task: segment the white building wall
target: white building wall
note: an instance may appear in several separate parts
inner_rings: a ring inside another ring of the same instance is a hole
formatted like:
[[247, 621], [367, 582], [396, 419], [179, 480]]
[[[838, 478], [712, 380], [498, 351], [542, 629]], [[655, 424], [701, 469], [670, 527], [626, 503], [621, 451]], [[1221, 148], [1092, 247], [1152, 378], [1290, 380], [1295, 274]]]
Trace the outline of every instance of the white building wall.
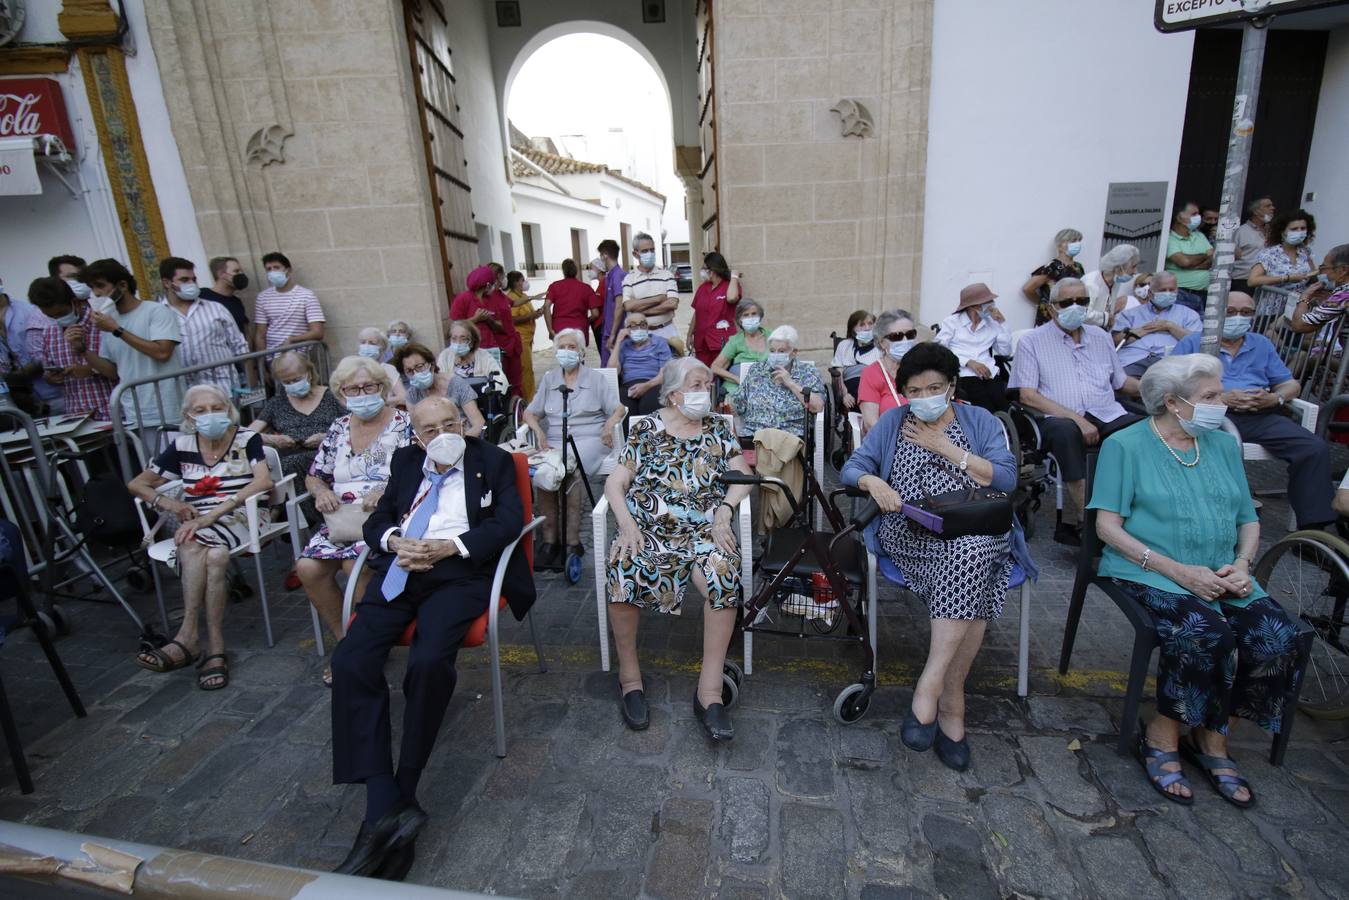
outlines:
[[1303, 202], [1303, 206], [1316, 217], [1318, 238], [1313, 251], [1318, 260], [1333, 246], [1349, 242], [1349, 167], [1346, 162], [1349, 151], [1349, 27], [1343, 27], [1330, 32], [1314, 131], [1303, 193], [1315, 192], [1315, 200]]
[[[562, 195], [552, 190], [518, 180], [513, 193], [519, 222], [537, 225], [543, 255], [536, 261], [551, 266], [558, 266], [564, 259], [572, 257], [571, 228], [581, 229], [587, 232], [588, 247], [583, 247], [582, 259], [576, 260], [581, 267], [595, 256], [593, 245], [602, 239], [606, 220], [605, 211], [591, 203]], [[534, 278], [530, 290], [537, 290], [540, 280], [544, 284], [561, 276], [557, 269], [552, 269]], [[523, 272], [524, 256], [522, 251], [516, 259]]]
[[1034, 309], [1019, 292], [1030, 271], [1053, 256], [1052, 237], [1062, 227], [1076, 227], [1086, 235], [1080, 260], [1089, 272], [1097, 266], [1109, 182], [1165, 181], [1174, 186], [1183, 126], [1193, 38], [1189, 32], [1163, 36], [1153, 29], [1151, 5], [1038, 0], [1015, 3], [990, 3], [985, 0], [939, 0], [934, 7], [920, 319], [930, 325], [955, 310], [959, 288], [972, 281], [987, 281], [1013, 328], [1031, 326]]

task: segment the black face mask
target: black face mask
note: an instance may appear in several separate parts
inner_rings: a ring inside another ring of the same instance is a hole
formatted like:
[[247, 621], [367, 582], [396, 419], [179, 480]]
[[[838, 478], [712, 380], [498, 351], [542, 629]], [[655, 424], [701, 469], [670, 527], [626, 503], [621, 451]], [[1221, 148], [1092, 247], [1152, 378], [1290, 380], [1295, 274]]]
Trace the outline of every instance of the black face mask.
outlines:
[[249, 282], [248, 276], [243, 272], [239, 272], [234, 275], [231, 280], [232, 286], [237, 290], [247, 289]]

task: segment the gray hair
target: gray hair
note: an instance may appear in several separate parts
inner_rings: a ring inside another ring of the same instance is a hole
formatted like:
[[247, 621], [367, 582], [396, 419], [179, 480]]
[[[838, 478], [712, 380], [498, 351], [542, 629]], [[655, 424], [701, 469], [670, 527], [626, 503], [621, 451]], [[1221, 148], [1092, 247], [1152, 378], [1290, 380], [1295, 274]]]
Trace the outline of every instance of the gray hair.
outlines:
[[557, 332], [553, 340], [555, 348], [559, 341], [564, 337], [572, 337], [580, 344], [582, 353], [584, 353], [586, 342], [585, 334], [581, 330], [574, 328], [565, 328]]
[[674, 358], [664, 365], [661, 371], [661, 383], [659, 397], [662, 406], [667, 405], [669, 396], [672, 392], [681, 390], [689, 374], [693, 372], [700, 372], [712, 377], [712, 373], [709, 367], [693, 356], [686, 356]]
[[793, 350], [798, 349], [800, 337], [797, 329], [790, 325], [785, 324], [777, 327], [769, 336], [768, 341], [779, 341], [786, 342]]
[[1322, 265], [1337, 267], [1349, 265], [1349, 244], [1341, 244], [1330, 249], [1324, 256]]
[[411, 331], [410, 325], [406, 321], [400, 320], [393, 320], [388, 323], [386, 330], [386, 332], [393, 332], [396, 327], [400, 327], [410, 335]]
[[655, 250], [655, 243], [654, 239], [650, 234], [643, 232], [638, 232], [632, 239], [632, 246], [636, 252], [636, 246], [640, 241], [645, 240], [651, 241], [653, 246], [652, 249]]
[[1102, 273], [1108, 272], [1116, 272], [1139, 260], [1140, 256], [1138, 249], [1134, 245], [1126, 244], [1120, 244], [1103, 254], [1100, 260], [1100, 269]]
[[1081, 232], [1076, 229], [1070, 228], [1064, 228], [1056, 233], [1054, 240], [1055, 246], [1068, 243], [1082, 240], [1083, 236]]
[[1072, 286], [1080, 286], [1086, 289], [1084, 282], [1080, 279], [1070, 276], [1061, 278], [1051, 286], [1049, 301], [1053, 303], [1057, 302], [1062, 288]]
[[1268, 200], [1273, 199], [1267, 196], [1259, 196], [1252, 199], [1246, 206], [1246, 211], [1248, 218], [1254, 216], [1261, 204]]
[[1203, 378], [1222, 378], [1222, 365], [1216, 357], [1201, 353], [1173, 356], [1164, 357], [1149, 367], [1141, 379], [1140, 388], [1142, 402], [1148, 414], [1158, 415], [1165, 411], [1165, 399], [1168, 395], [1188, 399], [1198, 381]]
[[188, 413], [194, 402], [194, 397], [203, 393], [208, 393], [223, 401], [226, 407], [231, 423], [237, 425], [239, 421], [239, 414], [228, 393], [221, 387], [213, 383], [200, 383], [189, 387], [184, 393], [181, 406], [181, 423], [178, 427], [179, 431], [186, 434], [196, 434], [195, 422]]
[[746, 311], [746, 307], [753, 307], [758, 313], [761, 319], [765, 316], [765, 312], [763, 304], [756, 300], [749, 298], [742, 298], [739, 302], [736, 309], [736, 314], [737, 318], [743, 317]]
[[875, 334], [884, 337], [889, 334], [894, 323], [902, 319], [907, 319], [917, 325], [917, 321], [909, 311], [899, 308], [885, 311], [878, 315], [873, 329]]
[[329, 385], [335, 396], [344, 396], [341, 391], [342, 384], [349, 380], [359, 372], [363, 371], [381, 386], [381, 395], [387, 400], [392, 390], [392, 381], [385, 366], [374, 359], [355, 355], [344, 357], [339, 363], [332, 373]]
[[387, 337], [384, 332], [375, 327], [367, 327], [360, 330], [357, 337], [358, 343], [364, 343], [367, 338], [374, 338], [380, 346], [382, 351], [387, 350], [388, 344]]

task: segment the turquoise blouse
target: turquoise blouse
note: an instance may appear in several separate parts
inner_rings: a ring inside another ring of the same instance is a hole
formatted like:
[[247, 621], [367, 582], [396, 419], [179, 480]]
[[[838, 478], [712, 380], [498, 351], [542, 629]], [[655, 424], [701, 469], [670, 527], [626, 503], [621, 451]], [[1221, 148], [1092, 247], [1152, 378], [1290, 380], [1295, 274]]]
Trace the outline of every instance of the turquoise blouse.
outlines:
[[[1257, 520], [1237, 441], [1221, 430], [1199, 435], [1197, 442], [1200, 464], [1190, 467], [1179, 465], [1145, 419], [1106, 438], [1101, 447], [1089, 508], [1114, 512], [1122, 516], [1124, 530], [1155, 552], [1187, 565], [1200, 565], [1216, 570], [1234, 561], [1240, 526]], [[1140, 583], [1172, 593], [1191, 593], [1175, 582], [1150, 569], [1146, 571], [1108, 545], [1104, 547], [1098, 575]], [[1254, 580], [1250, 597], [1221, 601], [1239, 607], [1267, 594]], [[1188, 463], [1194, 454], [1180, 453]], [[1220, 609], [1215, 601], [1208, 605]]]

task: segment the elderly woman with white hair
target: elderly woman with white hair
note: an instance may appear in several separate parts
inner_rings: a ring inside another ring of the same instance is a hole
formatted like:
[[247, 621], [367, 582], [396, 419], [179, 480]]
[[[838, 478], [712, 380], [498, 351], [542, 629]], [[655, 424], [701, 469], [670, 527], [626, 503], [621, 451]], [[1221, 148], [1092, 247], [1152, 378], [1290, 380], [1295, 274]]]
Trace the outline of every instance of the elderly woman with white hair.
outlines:
[[751, 364], [741, 382], [741, 389], [732, 397], [732, 405], [738, 417], [740, 437], [748, 438], [761, 429], [779, 429], [804, 439], [809, 417], [823, 410], [825, 386], [816, 368], [798, 359], [799, 334], [791, 325], [780, 325], [769, 336], [767, 358]]
[[1133, 286], [1140, 258], [1139, 250], [1131, 244], [1119, 244], [1102, 255], [1099, 269], [1086, 274], [1082, 279], [1088, 290], [1090, 300], [1087, 323], [1109, 330], [1113, 327], [1115, 315], [1127, 308], [1138, 305], [1138, 300], [1133, 295]]
[[619, 662], [620, 705], [625, 723], [634, 731], [648, 728], [649, 716], [637, 653], [637, 633], [641, 609], [651, 608], [663, 613], [677, 613], [690, 586], [706, 601], [703, 613], [703, 658], [693, 709], [711, 739], [725, 742], [735, 735], [731, 719], [722, 702], [722, 672], [741, 597], [741, 560], [732, 525], [735, 508], [750, 490], [746, 485], [726, 486], [719, 480], [727, 471], [750, 473], [738, 443], [725, 419], [712, 413], [713, 371], [694, 357], [669, 361], [661, 370], [660, 411], [635, 421], [605, 489], [619, 532], [610, 551], [608, 571], [609, 615]]
[[396, 319], [388, 323], [385, 331], [387, 342], [387, 347], [380, 359], [380, 362], [391, 363], [393, 354], [412, 341], [412, 334], [410, 326], [406, 321]]
[[[1161, 645], [1157, 676], [1157, 714], [1141, 734], [1137, 752], [1152, 787], [1170, 800], [1187, 806], [1194, 801], [1176, 752], [1198, 767], [1222, 798], [1242, 808], [1253, 803], [1252, 791], [1227, 753], [1228, 729], [1240, 716], [1276, 733], [1293, 714], [1297, 688], [1296, 628], [1285, 612], [1249, 574], [1259, 543], [1259, 527], [1237, 441], [1218, 429], [1225, 415], [1221, 362], [1201, 353], [1165, 357], [1151, 366], [1141, 380], [1141, 397], [1150, 417], [1113, 434], [1103, 442], [1089, 506], [1097, 510], [1097, 532], [1106, 545], [1097, 574], [1111, 579], [1153, 615]], [[1182, 741], [1182, 725], [1190, 730]]]
[[[599, 372], [584, 365], [586, 337], [579, 329], [567, 328], [557, 332], [553, 342], [558, 366], [540, 377], [536, 393], [522, 415], [540, 450], [562, 449], [562, 426], [565, 407], [569, 434], [576, 448], [564, 448], [569, 462], [578, 456], [587, 476], [596, 474], [602, 461], [613, 447], [614, 428], [625, 416], [626, 408], [620, 401], [616, 387]], [[541, 540], [535, 562], [545, 566], [557, 562], [558, 548], [557, 520], [558, 508], [557, 492], [539, 488], [536, 495], [539, 513], [546, 519], [541, 528]], [[566, 545], [566, 555], [583, 555], [584, 549], [580, 541], [581, 517], [579, 485], [573, 483], [568, 493], [567, 532], [562, 538]]]
[[1078, 229], [1065, 228], [1056, 233], [1054, 240], [1056, 255], [1050, 262], [1034, 270], [1022, 289], [1023, 295], [1037, 307], [1035, 324], [1040, 326], [1051, 319], [1049, 291], [1063, 277], [1081, 278], [1086, 270], [1076, 260], [1083, 247], [1083, 235]]
[[[334, 421], [319, 445], [305, 484], [324, 520], [304, 549], [295, 567], [309, 599], [334, 637], [342, 636], [342, 593], [337, 584], [338, 570], [348, 571], [366, 546], [360, 536], [364, 521], [375, 508], [390, 477], [393, 453], [411, 442], [411, 426], [408, 414], [390, 404], [393, 386], [386, 367], [372, 357], [352, 356], [342, 359], [330, 377], [330, 390], [345, 406], [347, 413]], [[356, 596], [362, 596], [371, 569], [363, 569]], [[323, 682], [331, 687], [331, 672], [325, 669]]]
[[[247, 498], [271, 490], [273, 484], [259, 435], [239, 428], [239, 416], [228, 395], [214, 383], [190, 386], [183, 398], [180, 434], [148, 467], [128, 484], [129, 490], [157, 512], [174, 517], [179, 524], [174, 536], [178, 572], [182, 579], [184, 612], [181, 626], [175, 636], [160, 647], [142, 650], [135, 658], [138, 666], [165, 673], [202, 661], [197, 685], [204, 690], [217, 690], [229, 684], [229, 672], [224, 648], [223, 623], [229, 588], [227, 569], [231, 551], [249, 540], [245, 506]], [[182, 481], [182, 500], [159, 494], [157, 489], [171, 480]], [[207, 635], [204, 658], [200, 658], [200, 625], [204, 610]], [[259, 517], [266, 519], [266, 507], [259, 507]]]
[[379, 362], [384, 366], [393, 387], [389, 399], [391, 405], [408, 408], [400, 374], [386, 357], [391, 357], [389, 341], [385, 333], [376, 327], [365, 327], [358, 332], [358, 341], [357, 352], [359, 356]]

